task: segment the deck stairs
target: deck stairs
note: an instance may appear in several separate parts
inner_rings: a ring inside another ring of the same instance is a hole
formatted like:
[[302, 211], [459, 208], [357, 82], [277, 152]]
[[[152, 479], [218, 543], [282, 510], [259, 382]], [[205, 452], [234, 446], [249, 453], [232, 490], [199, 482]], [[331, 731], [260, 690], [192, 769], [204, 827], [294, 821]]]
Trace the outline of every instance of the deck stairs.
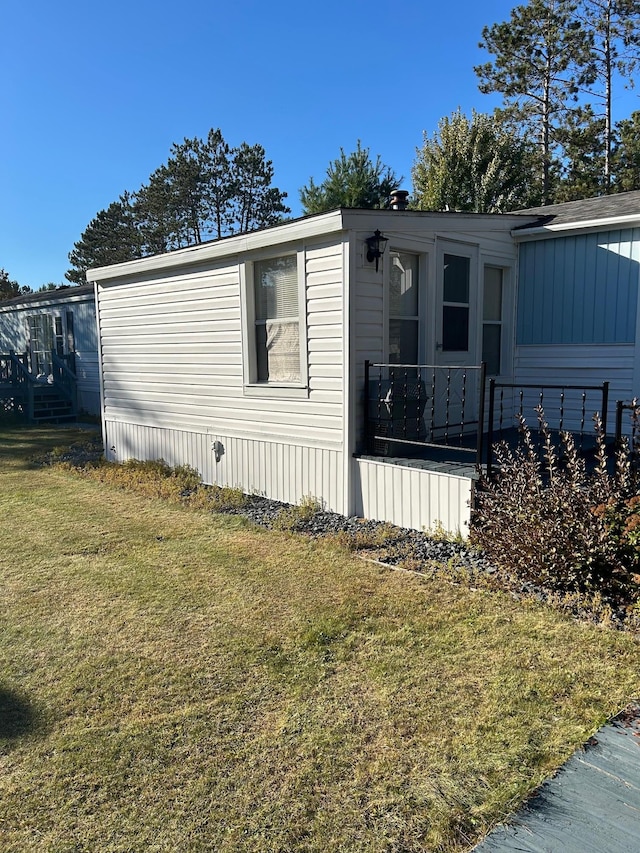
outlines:
[[52, 373], [45, 379], [36, 377], [29, 371], [26, 356], [12, 353], [0, 353], [0, 411], [23, 416], [29, 423], [60, 423], [74, 421], [77, 417], [77, 409], [76, 376], [64, 359], [52, 352]]

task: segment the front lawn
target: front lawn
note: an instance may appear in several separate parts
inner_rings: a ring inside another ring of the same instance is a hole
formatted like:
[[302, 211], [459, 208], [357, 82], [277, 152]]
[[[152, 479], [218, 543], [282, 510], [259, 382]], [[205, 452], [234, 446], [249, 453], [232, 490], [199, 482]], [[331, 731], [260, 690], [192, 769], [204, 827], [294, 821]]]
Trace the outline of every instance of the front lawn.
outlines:
[[0, 685], [0, 831], [3, 851], [112, 852], [287, 851], [460, 851], [511, 810], [609, 716], [640, 694], [639, 643], [629, 635], [576, 622], [539, 604], [517, 602], [502, 593], [472, 590], [384, 569], [351, 556], [337, 545], [255, 528], [240, 520], [144, 497], [55, 468], [33, 466], [30, 456], [76, 437], [69, 430], [0, 428], [0, 505], [2, 509]]

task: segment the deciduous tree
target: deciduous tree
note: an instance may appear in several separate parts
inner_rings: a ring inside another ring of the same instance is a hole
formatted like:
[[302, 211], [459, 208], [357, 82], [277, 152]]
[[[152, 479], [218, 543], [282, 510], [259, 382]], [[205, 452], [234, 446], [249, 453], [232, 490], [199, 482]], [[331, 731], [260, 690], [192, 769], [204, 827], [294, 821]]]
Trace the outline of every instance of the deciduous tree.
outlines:
[[488, 213], [509, 211], [538, 203], [536, 171], [537, 166], [534, 148], [505, 126], [498, 116], [475, 113], [469, 119], [459, 109], [449, 117], [442, 118], [436, 131], [431, 137], [425, 132], [423, 145], [418, 150], [412, 171], [413, 183], [413, 207], [425, 210], [451, 210]]

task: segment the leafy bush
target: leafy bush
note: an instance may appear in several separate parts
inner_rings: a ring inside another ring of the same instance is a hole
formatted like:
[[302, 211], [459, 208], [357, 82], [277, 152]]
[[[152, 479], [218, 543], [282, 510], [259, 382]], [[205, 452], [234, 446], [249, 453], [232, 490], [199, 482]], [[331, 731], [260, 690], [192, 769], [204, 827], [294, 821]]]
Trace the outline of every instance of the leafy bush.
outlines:
[[630, 467], [627, 447], [617, 450], [614, 473], [609, 473], [605, 443], [599, 418], [595, 416], [596, 428], [595, 466], [589, 471], [570, 433], [560, 433], [559, 443], [555, 443], [541, 407], [538, 413], [543, 449], [539, 453], [524, 419], [520, 417], [523, 445], [513, 450], [503, 443], [496, 450], [500, 470], [494, 479], [480, 481], [471, 523], [471, 542], [482, 549], [497, 568], [520, 579], [563, 593], [601, 593], [627, 603], [638, 600], [640, 588], [636, 574], [640, 552], [640, 498], [636, 495], [639, 480]]

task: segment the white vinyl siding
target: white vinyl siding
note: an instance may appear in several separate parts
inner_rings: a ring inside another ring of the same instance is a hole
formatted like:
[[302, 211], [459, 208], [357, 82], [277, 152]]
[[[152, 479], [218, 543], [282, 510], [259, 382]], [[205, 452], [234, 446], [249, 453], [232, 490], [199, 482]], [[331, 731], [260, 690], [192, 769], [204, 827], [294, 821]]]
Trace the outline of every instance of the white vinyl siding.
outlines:
[[471, 478], [406, 466], [369, 458], [358, 458], [353, 460], [353, 470], [356, 489], [356, 513], [370, 519], [390, 522], [399, 526], [420, 530], [434, 528], [441, 525], [443, 529], [451, 533], [467, 536], [469, 531], [470, 509], [474, 484]]
[[[306, 385], [303, 398], [283, 389], [283, 395], [265, 396], [256, 385], [256, 395], [246, 395], [245, 340], [255, 333], [255, 325], [244, 329], [241, 296], [241, 271], [255, 261], [251, 256], [219, 261], [207, 269], [185, 270], [98, 286], [106, 442], [110, 458], [151, 458], [161, 447], [164, 458], [174, 436], [180, 459], [196, 466], [206, 480], [258, 491], [280, 500], [298, 500], [307, 493], [326, 501], [327, 477], [336, 481], [330, 490], [332, 510], [343, 511], [342, 441], [343, 437], [342, 293], [343, 289], [342, 242], [310, 244], [292, 255], [302, 260], [300, 291], [305, 297], [299, 308], [305, 337], [301, 352]], [[223, 452], [218, 462], [213, 459], [213, 436], [223, 444]], [[283, 470], [291, 485], [282, 485]]]

